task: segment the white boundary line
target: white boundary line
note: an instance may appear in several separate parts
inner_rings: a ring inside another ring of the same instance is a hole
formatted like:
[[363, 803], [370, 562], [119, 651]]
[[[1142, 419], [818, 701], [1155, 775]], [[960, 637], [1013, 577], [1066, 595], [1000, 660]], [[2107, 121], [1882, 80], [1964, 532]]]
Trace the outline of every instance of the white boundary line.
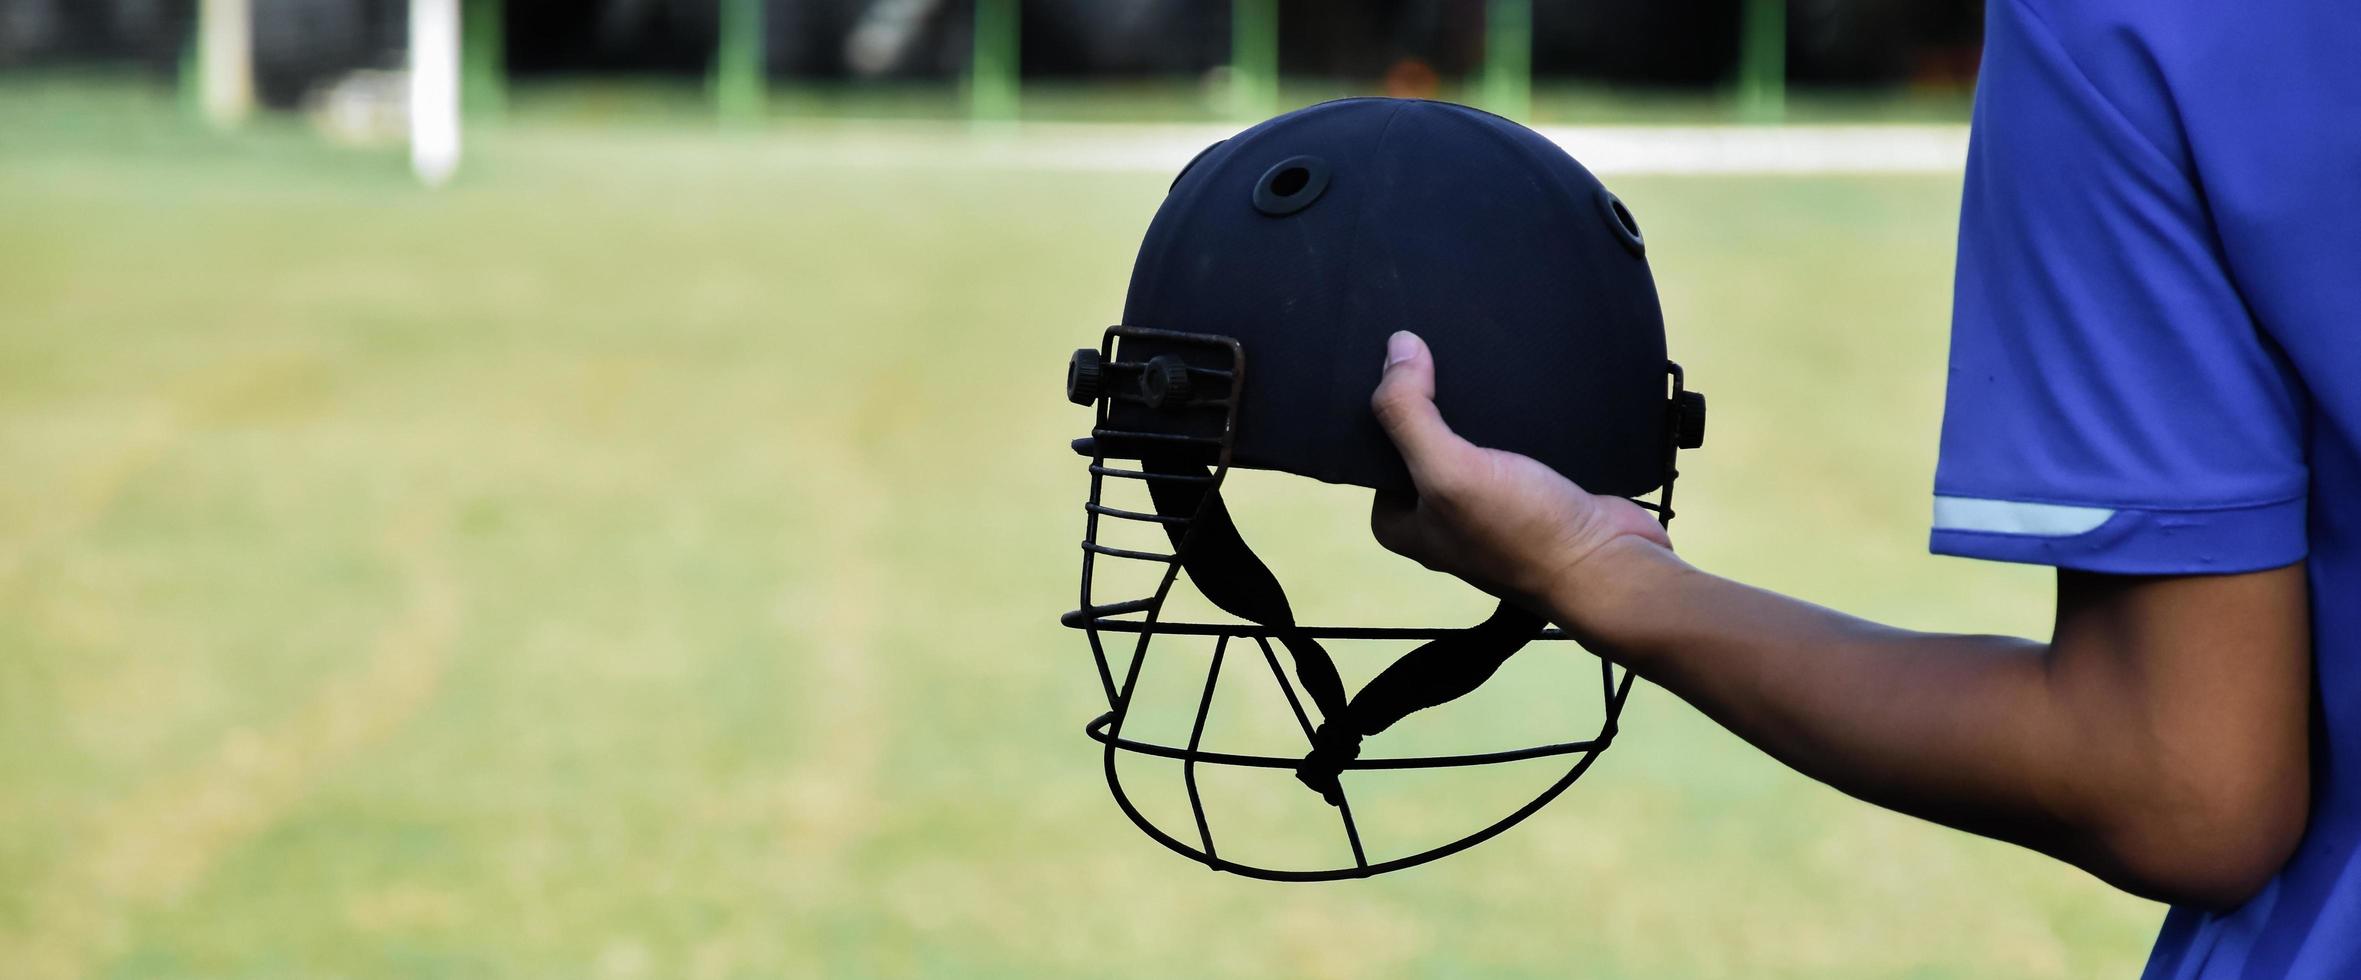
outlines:
[[1856, 126], [1544, 127], [1541, 132], [1567, 149], [1598, 174], [1772, 174], [1795, 175], [1886, 174], [1958, 174], [1964, 169], [1969, 134], [1965, 125], [1860, 125]]
[[[1887, 125], [1706, 126], [1552, 126], [1539, 129], [1601, 175], [1957, 175], [1963, 170], [1969, 133], [1965, 125], [1893, 124]], [[789, 137], [783, 148], [794, 159], [858, 167], [1111, 173], [1130, 172], [1174, 173], [1203, 148], [1238, 131], [1233, 125], [1033, 124], [975, 133], [959, 127], [860, 125], [804, 131]]]

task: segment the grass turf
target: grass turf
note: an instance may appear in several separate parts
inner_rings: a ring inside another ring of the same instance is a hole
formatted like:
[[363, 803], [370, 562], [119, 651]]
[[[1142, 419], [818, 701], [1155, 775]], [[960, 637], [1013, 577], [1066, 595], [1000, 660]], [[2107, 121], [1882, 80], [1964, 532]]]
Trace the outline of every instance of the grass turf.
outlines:
[[[2159, 912], [2041, 858], [1874, 810], [1780, 769], [1657, 689], [1638, 690], [1618, 745], [1572, 793], [1511, 835], [1453, 860], [1371, 882], [1289, 888], [1206, 874], [1140, 838], [1105, 799], [1081, 723], [1103, 707], [1080, 637], [1053, 624], [1071, 601], [1083, 474], [1063, 445], [1085, 421], [1055, 393], [1065, 354], [1110, 321], [1162, 176], [837, 167], [771, 151], [801, 131], [741, 136], [524, 118], [479, 139], [469, 175], [442, 194], [415, 190], [392, 155], [331, 150], [276, 124], [231, 140], [184, 131], [163, 105], [0, 87], [0, 941], [0, 960], [17, 976], [1262, 976], [1939, 977], [2131, 975]], [[2041, 633], [2049, 611], [2045, 573], [1924, 556], [1956, 181], [1858, 178], [1618, 180], [1647, 229], [1678, 355], [1716, 410], [1708, 448], [1685, 459], [1678, 541], [1696, 563], [1908, 627]], [[1240, 487], [1239, 517], [1316, 621], [1472, 622], [1484, 601], [1370, 545], [1357, 492], [1264, 479]], [[1495, 705], [1431, 718], [1413, 739], [1520, 735], [1587, 674], [1578, 657], [1523, 657]], [[1384, 786], [1368, 776], [1378, 846], [1460, 827], [1517, 787]], [[1305, 814], [1302, 791], [1281, 778], [1226, 787], [1240, 832]]]

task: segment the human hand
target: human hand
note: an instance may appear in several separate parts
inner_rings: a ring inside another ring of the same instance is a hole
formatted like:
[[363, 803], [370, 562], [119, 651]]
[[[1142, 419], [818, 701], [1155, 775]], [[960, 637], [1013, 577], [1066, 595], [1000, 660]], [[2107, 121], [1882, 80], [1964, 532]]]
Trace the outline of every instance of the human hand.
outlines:
[[1372, 397], [1372, 409], [1408, 464], [1416, 489], [1414, 497], [1380, 491], [1373, 503], [1370, 526], [1380, 544], [1431, 569], [1456, 575], [1495, 595], [1538, 612], [1548, 612], [1552, 593], [1568, 584], [1582, 564], [1611, 544], [1633, 539], [1669, 550], [1670, 541], [1662, 525], [1644, 509], [1626, 499], [1589, 493], [1544, 464], [1519, 454], [1479, 447], [1458, 436], [1447, 425], [1434, 402], [1434, 366], [1431, 352], [1417, 336], [1404, 330], [1389, 337], [1386, 369]]

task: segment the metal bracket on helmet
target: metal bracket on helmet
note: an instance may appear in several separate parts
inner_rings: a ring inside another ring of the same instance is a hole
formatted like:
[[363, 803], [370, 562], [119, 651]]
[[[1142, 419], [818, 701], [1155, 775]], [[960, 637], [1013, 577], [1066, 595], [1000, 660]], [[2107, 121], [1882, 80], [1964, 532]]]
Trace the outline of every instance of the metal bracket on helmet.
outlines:
[[1685, 371], [1678, 363], [1667, 360], [1666, 367], [1670, 389], [1666, 404], [1666, 431], [1663, 460], [1663, 474], [1658, 500], [1653, 502], [1634, 500], [1636, 504], [1655, 513], [1661, 524], [1668, 526], [1675, 514], [1671, 507], [1673, 487], [1678, 477], [1677, 456], [1679, 450], [1700, 448], [1703, 443], [1706, 414], [1705, 395], [1685, 388]]
[[[1076, 452], [1090, 459], [1079, 608], [1062, 615], [1060, 624], [1086, 633], [1109, 709], [1086, 724], [1084, 733], [1101, 744], [1105, 780], [1118, 806], [1150, 839], [1213, 869], [1266, 880], [1319, 881], [1368, 877], [1425, 863], [1468, 849], [1508, 830], [1563, 794], [1613, 741], [1634, 676], [1599, 658], [1604, 719], [1592, 738], [1499, 751], [1447, 756], [1352, 759], [1340, 767], [1345, 771], [1457, 768], [1557, 756], [1573, 757], [1568, 770], [1537, 796], [1505, 817], [1448, 843], [1392, 859], [1371, 862], [1364, 850], [1349, 800], [1340, 797], [1337, 808], [1354, 865], [1313, 870], [1279, 869], [1241, 863], [1220, 857], [1194, 775], [1199, 764], [1282, 770], [1296, 770], [1303, 758], [1216, 752], [1201, 749], [1206, 720], [1231, 640], [1252, 641], [1284, 695], [1310, 747], [1317, 730], [1272, 646], [1277, 630], [1250, 624], [1163, 622], [1160, 615], [1196, 534], [1193, 527], [1218, 497], [1208, 491], [1197, 513], [1185, 518], [1113, 508], [1103, 504], [1106, 480], [1191, 481], [1217, 491], [1230, 469], [1247, 363], [1239, 341], [1223, 336], [1117, 326], [1106, 329], [1100, 348], [1078, 350], [1068, 364], [1068, 398], [1095, 408], [1092, 435], [1073, 444]], [[1124, 738], [1123, 728], [1151, 639], [1158, 635], [1215, 637], [1205, 687], [1185, 747]], [[1118, 751], [1180, 761], [1197, 837], [1195, 845], [1179, 840], [1145, 816], [1128, 796], [1117, 769]], [[1656, 502], [1635, 501], [1669, 524], [1677, 452], [1701, 440], [1703, 398], [1686, 390], [1680, 366], [1667, 362], [1670, 386], [1662, 484]], [[1110, 429], [1110, 413], [1116, 403], [1142, 404], [1165, 411], [1220, 413], [1210, 436]], [[1152, 596], [1101, 602], [1092, 593], [1098, 561], [1103, 558], [1165, 565]], [[1172, 553], [1135, 551], [1099, 543], [1101, 519], [1155, 523], [1184, 530]], [[1109, 464], [1135, 458], [1142, 447], [1204, 449], [1211, 475], [1184, 475]], [[1416, 628], [1295, 627], [1299, 634], [1320, 640], [1432, 640], [1457, 630]], [[1119, 682], [1107, 649], [1106, 634], [1137, 636]], [[1135, 341], [1167, 353], [1135, 362], [1116, 361], [1118, 340]], [[1566, 642], [1565, 632], [1550, 628], [1537, 639]], [[1205, 358], [1193, 364], [1176, 351], [1199, 351]]]

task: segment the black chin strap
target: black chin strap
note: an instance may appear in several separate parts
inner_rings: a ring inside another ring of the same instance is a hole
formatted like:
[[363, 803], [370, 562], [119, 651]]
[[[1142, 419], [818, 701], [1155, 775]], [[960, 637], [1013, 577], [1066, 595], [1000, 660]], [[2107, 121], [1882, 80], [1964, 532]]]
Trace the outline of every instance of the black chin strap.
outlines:
[[[1339, 674], [1325, 649], [1297, 628], [1287, 597], [1275, 576], [1244, 542], [1210, 481], [1150, 480], [1147, 484], [1159, 515], [1196, 519], [1188, 524], [1166, 524], [1166, 530], [1193, 583], [1210, 602], [1232, 615], [1270, 629], [1292, 656], [1299, 679], [1322, 716], [1311, 750], [1296, 770], [1296, 777], [1334, 806], [1343, 800], [1339, 777], [1343, 767], [1357, 758], [1362, 738], [1378, 734], [1411, 713], [1448, 702], [1475, 690], [1545, 627], [1544, 619], [1504, 601], [1482, 624], [1425, 643], [1388, 667], [1348, 701]], [[1143, 469], [1160, 474], [1205, 477], [1210, 473], [1202, 464], [1169, 458], [1142, 459]]]

